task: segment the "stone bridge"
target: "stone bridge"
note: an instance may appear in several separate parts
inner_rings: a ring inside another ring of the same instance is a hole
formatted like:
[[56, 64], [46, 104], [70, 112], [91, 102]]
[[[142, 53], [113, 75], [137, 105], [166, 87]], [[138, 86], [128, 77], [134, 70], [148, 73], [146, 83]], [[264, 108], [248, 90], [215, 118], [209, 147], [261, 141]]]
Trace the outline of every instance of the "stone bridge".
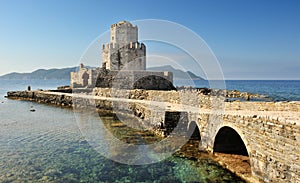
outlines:
[[161, 135], [167, 136], [181, 123], [180, 130], [188, 132], [190, 129], [199, 131], [201, 141], [199, 145], [199, 149], [208, 151], [214, 153], [218, 152], [248, 156], [250, 160], [251, 171], [254, 179], [247, 180], [255, 182], [300, 182], [300, 102], [225, 102], [224, 97], [218, 94], [206, 93], [202, 91], [196, 90], [164, 91], [144, 90], [116, 90], [105, 88], [94, 88], [92, 92], [88, 94], [81, 91], [76, 91], [72, 94], [54, 92], [34, 91], [19, 93], [8, 93], [8, 97], [25, 98], [39, 102], [52, 103], [62, 105], [93, 106], [99, 109], [111, 110], [134, 115], [148, 128], [154, 130]]
[[[167, 135], [176, 127], [177, 123], [186, 123], [181, 126], [187, 128], [182, 130], [189, 131], [189, 128], [194, 127], [199, 131], [201, 141], [199, 149], [206, 150], [210, 152], [217, 152], [244, 155], [249, 156], [252, 175], [255, 179], [249, 181], [268, 182], [300, 182], [300, 102], [224, 102], [224, 98], [220, 95], [205, 95], [202, 91], [193, 90], [171, 91], [149, 91], [145, 90], [119, 91], [115, 92], [103, 89], [94, 89], [94, 94], [104, 100], [108, 98], [118, 100], [123, 97], [124, 104], [111, 105], [114, 111], [128, 111], [138, 117], [152, 129], [156, 126], [162, 127], [160, 131]], [[100, 102], [99, 106], [105, 106]]]

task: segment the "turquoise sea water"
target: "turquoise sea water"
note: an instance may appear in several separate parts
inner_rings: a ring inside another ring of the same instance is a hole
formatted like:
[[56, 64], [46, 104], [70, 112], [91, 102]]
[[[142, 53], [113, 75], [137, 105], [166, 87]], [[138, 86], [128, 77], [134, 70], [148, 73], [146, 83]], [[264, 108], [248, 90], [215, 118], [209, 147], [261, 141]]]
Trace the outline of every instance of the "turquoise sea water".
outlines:
[[[30, 84], [32, 89], [43, 88], [48, 88], [53, 89], [58, 85], [67, 85], [69, 81], [7, 81], [0, 80], [0, 157], [0, 182], [59, 182], [63, 183], [70, 182], [175, 182], [244, 182], [208, 158], [204, 158], [197, 161], [181, 158], [176, 156], [172, 156], [158, 163], [146, 165], [128, 165], [118, 163], [106, 158], [93, 149], [85, 139], [81, 133], [75, 119], [75, 116], [72, 109], [63, 108], [55, 106], [40, 104], [27, 101], [11, 100], [3, 97], [8, 90], [23, 90]], [[107, 118], [107, 123], [117, 121], [111, 118]], [[99, 119], [95, 117], [92, 121], [99, 123]], [[37, 110], [34, 112], [30, 112], [31, 107]]]
[[[0, 80], [0, 172], [0, 182], [243, 182], [219, 166], [211, 160], [206, 158], [196, 161], [194, 161], [173, 156], [159, 163], [138, 166], [121, 164], [108, 159], [102, 156], [90, 146], [81, 133], [75, 119], [72, 109], [69, 109], [24, 101], [10, 100], [3, 97], [8, 90], [23, 90], [29, 85], [34, 89], [54, 89], [60, 85], [68, 85], [69, 81], [63, 80], [39, 80], [31, 81], [9, 80]], [[228, 88], [241, 90], [273, 96], [277, 99], [299, 100], [300, 86], [300, 81], [270, 81], [266, 82], [258, 81], [228, 81]], [[205, 83], [196, 81], [198, 87], [205, 87]], [[30, 112], [31, 107], [37, 110], [34, 112]], [[99, 122], [99, 119], [95, 118], [95, 123]], [[108, 122], [113, 119], [107, 118]]]

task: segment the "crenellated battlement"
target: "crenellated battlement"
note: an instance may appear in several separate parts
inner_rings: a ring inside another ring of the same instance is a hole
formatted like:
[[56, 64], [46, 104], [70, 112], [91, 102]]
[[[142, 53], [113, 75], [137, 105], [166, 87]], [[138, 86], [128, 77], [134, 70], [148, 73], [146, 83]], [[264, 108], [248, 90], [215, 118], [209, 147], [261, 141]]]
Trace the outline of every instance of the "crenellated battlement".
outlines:
[[122, 21], [121, 21], [117, 23], [111, 25], [111, 28], [120, 27], [118, 26], [124, 25], [128, 27], [136, 27], [138, 26], [134, 26], [129, 22], [124, 20]]
[[141, 50], [145, 49], [145, 45], [143, 43], [135, 42], [136, 43], [130, 42], [130, 44], [125, 46], [127, 48], [128, 47], [130, 49], [143, 49]]
[[102, 67], [103, 67], [109, 70], [120, 70], [124, 69], [129, 70], [146, 70], [146, 48], [145, 44], [138, 42], [138, 30], [137, 26], [134, 26], [130, 23], [126, 21], [121, 21], [112, 25], [111, 24], [110, 33], [110, 42], [102, 45]]
[[126, 45], [121, 47], [120, 45], [116, 43], [112, 43], [102, 44], [102, 50], [115, 49], [125, 48], [130, 49], [136, 49], [145, 50], [146, 48], [145, 44], [144, 43], [134, 42], [130, 42], [130, 43]]

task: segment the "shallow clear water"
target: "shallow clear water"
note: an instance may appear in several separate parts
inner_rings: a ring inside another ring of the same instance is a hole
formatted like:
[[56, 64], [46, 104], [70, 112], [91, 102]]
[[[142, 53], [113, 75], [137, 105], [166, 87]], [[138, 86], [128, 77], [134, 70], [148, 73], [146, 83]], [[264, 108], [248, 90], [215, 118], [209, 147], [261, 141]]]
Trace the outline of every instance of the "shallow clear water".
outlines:
[[[206, 158], [197, 161], [193, 161], [173, 156], [165, 160], [155, 164], [134, 166], [117, 163], [102, 156], [89, 145], [82, 135], [76, 122], [73, 110], [64, 108], [25, 101], [11, 100], [2, 97], [7, 90], [24, 90], [27, 85], [31, 85], [33, 89], [40, 88], [54, 88], [58, 85], [65, 85], [69, 81], [53, 81], [47, 84], [45, 81], [36, 81], [29, 83], [25, 81], [0, 81], [0, 127], [0, 182], [243, 182], [211, 160]], [[37, 110], [34, 112], [30, 112], [31, 107]], [[99, 118], [94, 118], [95, 122], [99, 122]], [[108, 122], [114, 118], [107, 118]]]
[[[240, 180], [208, 158], [204, 158], [197, 161], [193, 161], [173, 156], [161, 162], [153, 164], [136, 166], [117, 163], [102, 156], [89, 145], [82, 135], [76, 122], [72, 109], [63, 108], [24, 101], [10, 100], [3, 97], [8, 90], [25, 90], [28, 85], [35, 89], [54, 89], [58, 86], [63, 85], [68, 85], [70, 81], [64, 80], [50, 80], [45, 81], [41, 80], [0, 80], [0, 159], [0, 182], [240, 182]], [[265, 94], [278, 100], [300, 100], [300, 81], [226, 81], [227, 89], [234, 89], [256, 93]], [[198, 87], [207, 87], [207, 82], [203, 81], [194, 81]], [[111, 118], [107, 118], [106, 123], [115, 122]], [[32, 107], [37, 110], [34, 112], [29, 112]], [[95, 122], [100, 119], [94, 118]]]

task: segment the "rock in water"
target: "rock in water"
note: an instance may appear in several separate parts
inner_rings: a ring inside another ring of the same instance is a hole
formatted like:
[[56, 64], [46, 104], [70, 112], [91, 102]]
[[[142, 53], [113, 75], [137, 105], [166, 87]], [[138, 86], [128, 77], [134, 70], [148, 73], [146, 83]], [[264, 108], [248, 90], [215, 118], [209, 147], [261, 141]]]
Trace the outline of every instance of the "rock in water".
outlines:
[[35, 112], [36, 111], [33, 107], [32, 105], [30, 111], [31, 112]]

